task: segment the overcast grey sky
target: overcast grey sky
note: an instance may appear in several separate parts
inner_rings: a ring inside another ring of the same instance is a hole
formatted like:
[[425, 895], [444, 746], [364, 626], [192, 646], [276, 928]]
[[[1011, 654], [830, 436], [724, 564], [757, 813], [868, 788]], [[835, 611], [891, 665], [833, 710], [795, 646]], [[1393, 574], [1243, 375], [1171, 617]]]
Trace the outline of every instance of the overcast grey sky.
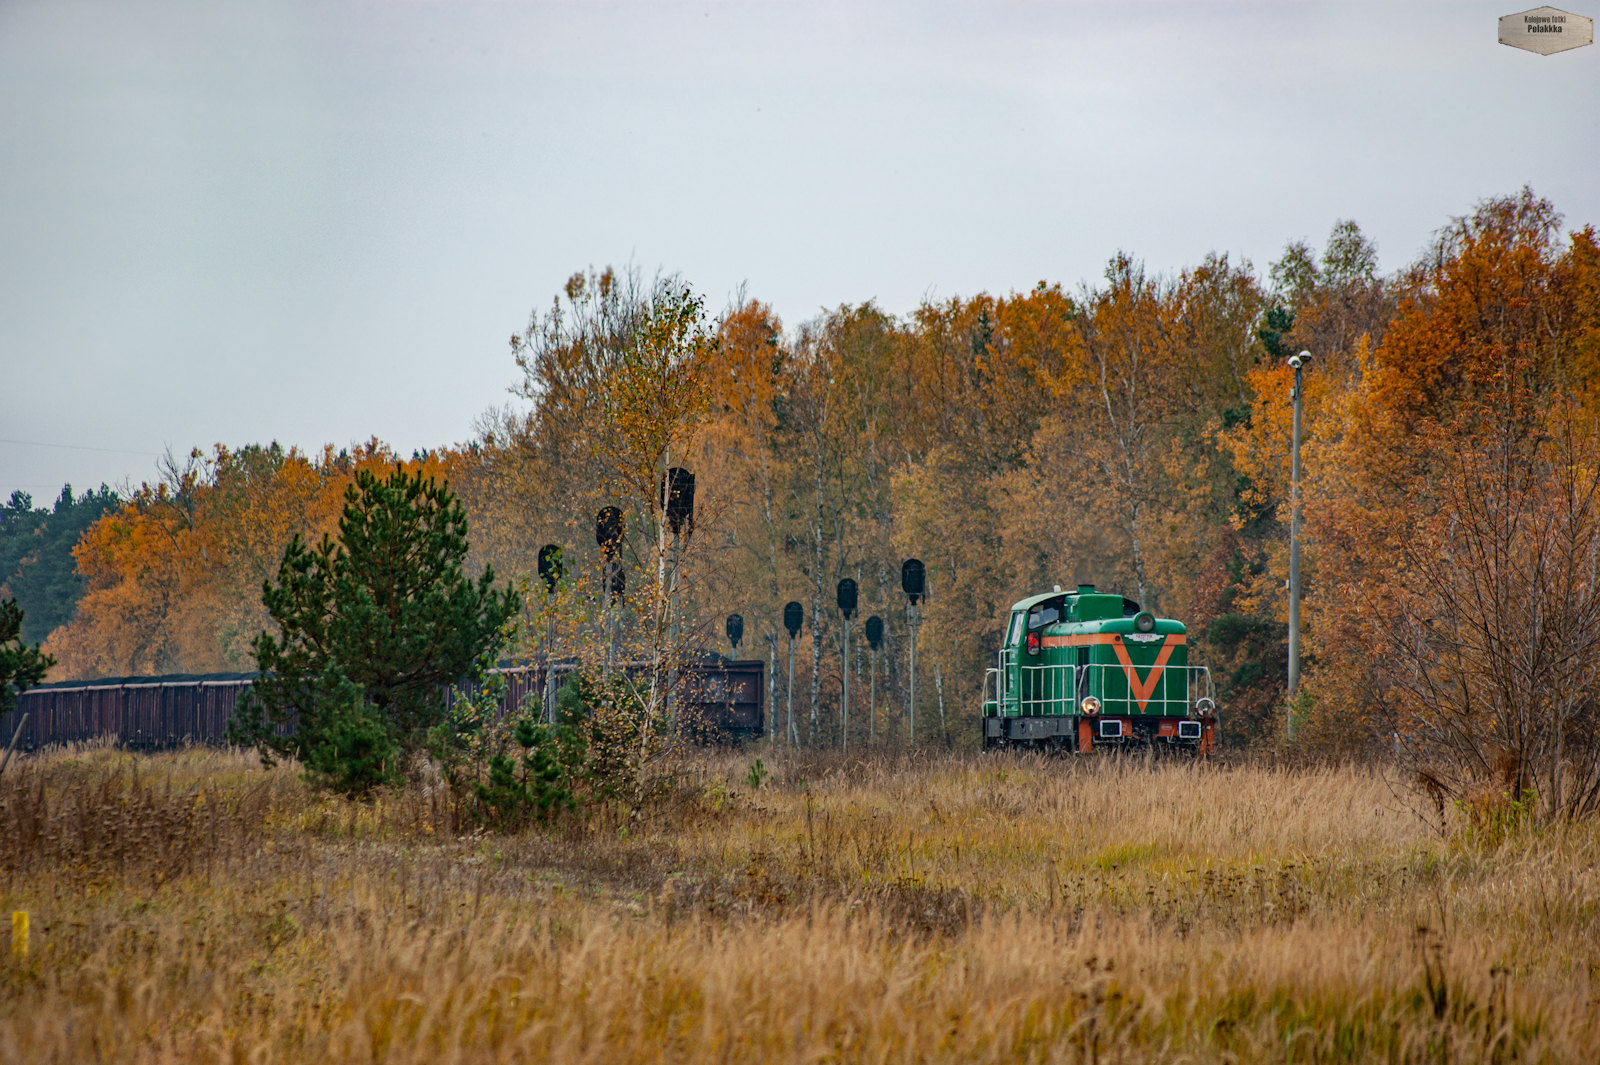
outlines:
[[1336, 218], [1354, 218], [1377, 243], [1385, 270], [1411, 259], [1450, 215], [1529, 183], [1578, 225], [1600, 221], [1600, 48], [1542, 57], [1497, 44], [1496, 20], [1522, 4], [650, 3], [0, 1], [0, 498], [24, 486], [43, 504], [61, 487], [153, 478], [156, 453], [275, 439], [309, 448], [378, 436], [404, 451], [468, 439], [477, 414], [504, 401], [515, 376], [506, 341], [576, 268], [610, 263], [679, 271], [720, 308], [743, 281], [793, 325], [827, 307], [870, 299], [903, 314], [922, 299], [1094, 281], [1119, 248], [1170, 272], [1217, 250], [1266, 266], [1292, 238], [1321, 245]]

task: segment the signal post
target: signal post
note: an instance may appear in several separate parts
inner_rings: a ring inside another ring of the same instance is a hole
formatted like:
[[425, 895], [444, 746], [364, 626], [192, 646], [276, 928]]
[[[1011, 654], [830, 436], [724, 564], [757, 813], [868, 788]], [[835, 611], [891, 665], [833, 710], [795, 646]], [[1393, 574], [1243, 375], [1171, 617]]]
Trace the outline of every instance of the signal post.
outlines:
[[918, 632], [921, 621], [918, 605], [925, 592], [925, 566], [919, 559], [911, 558], [902, 563], [902, 588], [908, 599], [908, 622], [911, 632], [909, 703], [909, 742], [915, 743], [916, 679], [916, 656]]

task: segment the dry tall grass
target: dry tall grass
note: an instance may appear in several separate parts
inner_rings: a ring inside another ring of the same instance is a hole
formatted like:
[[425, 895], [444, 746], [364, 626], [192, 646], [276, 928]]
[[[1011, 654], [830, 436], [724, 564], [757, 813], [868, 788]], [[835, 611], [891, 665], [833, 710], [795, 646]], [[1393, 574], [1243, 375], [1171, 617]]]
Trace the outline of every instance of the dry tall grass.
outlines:
[[610, 819], [517, 838], [451, 835], [448, 805], [419, 787], [364, 807], [309, 793], [289, 770], [261, 771], [248, 756], [198, 751], [148, 757], [97, 749], [29, 758], [0, 782], [3, 905], [32, 912], [31, 954], [0, 961], [0, 1059], [7, 1061], [430, 1061], [1229, 1061], [1588, 1062], [1600, 1060], [1600, 831], [1518, 829], [1494, 850], [1430, 834], [1373, 771], [1238, 768], [968, 757], [780, 760], [771, 783], [753, 790], [745, 778], [752, 755], [723, 755], [686, 769], [697, 785], [646, 822]]

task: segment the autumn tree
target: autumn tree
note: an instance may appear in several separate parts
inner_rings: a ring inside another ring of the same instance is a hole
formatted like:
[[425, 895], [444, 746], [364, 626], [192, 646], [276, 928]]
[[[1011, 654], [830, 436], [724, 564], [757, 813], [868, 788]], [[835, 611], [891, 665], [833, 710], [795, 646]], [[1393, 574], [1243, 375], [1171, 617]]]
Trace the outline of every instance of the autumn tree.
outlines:
[[[336, 528], [344, 490], [359, 470], [392, 467], [396, 456], [375, 439], [358, 447], [308, 454], [276, 445], [217, 446], [208, 454], [196, 450], [181, 461], [168, 457], [160, 480], [142, 485], [128, 500], [90, 525], [73, 548], [78, 571], [87, 588], [70, 623], [49, 636], [46, 648], [60, 659], [58, 672], [69, 678], [177, 672], [240, 671], [253, 666], [249, 641], [269, 621], [258, 590], [276, 569], [284, 549], [295, 535], [311, 541]], [[428, 455], [406, 465], [436, 475], [445, 473], [439, 457]]]
[[[1276, 741], [1282, 732], [1287, 654], [1287, 545], [1293, 373], [1285, 360], [1296, 352], [1309, 349], [1315, 358], [1303, 384], [1307, 498], [1326, 499], [1337, 492], [1322, 479], [1337, 473], [1324, 457], [1340, 447], [1345, 424], [1340, 412], [1362, 371], [1362, 359], [1382, 340], [1405, 283], [1378, 273], [1377, 250], [1353, 220], [1340, 220], [1332, 228], [1321, 254], [1302, 241], [1292, 241], [1268, 271], [1271, 286], [1254, 327], [1258, 357], [1242, 376], [1251, 401], [1240, 409], [1225, 412], [1216, 437], [1236, 480], [1230, 515], [1232, 531], [1202, 568], [1203, 595], [1195, 604], [1209, 656], [1224, 682], [1224, 697], [1231, 710], [1223, 722], [1232, 740]], [[1323, 646], [1313, 604], [1324, 576], [1316, 543], [1308, 539], [1302, 563], [1303, 598], [1310, 622], [1303, 634], [1302, 654], [1313, 670]], [[1327, 737], [1324, 742], [1346, 742], [1345, 738]]]
[[[696, 453], [709, 401], [705, 378], [720, 341], [707, 322], [702, 299], [676, 277], [659, 280], [641, 304], [633, 333], [598, 392], [600, 420], [594, 428], [594, 455], [603, 487], [639, 532], [615, 541], [613, 565], [621, 566], [625, 547], [636, 565], [625, 587], [607, 581], [600, 586], [600, 643], [608, 644], [602, 659], [597, 646], [579, 649], [597, 682], [598, 698], [591, 709], [601, 742], [591, 741], [591, 752], [614, 751], [615, 775], [630, 788], [633, 805], [643, 802], [650, 767], [671, 744], [666, 726], [682, 705], [682, 666], [703, 639], [692, 604], [698, 584], [713, 564], [696, 539], [697, 525], [721, 517], [694, 488], [693, 473], [683, 465]], [[644, 664], [642, 677], [622, 675], [617, 655]]]
[[1572, 817], [1600, 812], [1600, 590], [1595, 566], [1600, 554], [1600, 444], [1595, 423], [1568, 406], [1553, 417], [1548, 432], [1522, 443], [1510, 432], [1447, 457], [1437, 511], [1418, 522], [1399, 546], [1400, 567], [1384, 585], [1384, 604], [1372, 619], [1395, 728], [1393, 740], [1435, 795], [1472, 801], [1483, 787], [1502, 788], [1509, 799], [1536, 795], [1546, 816]]
[[1313, 351], [1320, 362], [1319, 371], [1349, 378], [1358, 372], [1357, 353], [1364, 337], [1372, 347], [1380, 343], [1401, 297], [1412, 281], [1405, 273], [1386, 278], [1380, 274], [1377, 249], [1352, 219], [1336, 221], [1320, 255], [1302, 241], [1290, 242], [1280, 259], [1270, 266], [1273, 305], [1261, 332], [1274, 358], [1281, 358], [1303, 349]]
[[[1491, 200], [1448, 226], [1413, 275], [1416, 281], [1378, 348], [1362, 352], [1360, 377], [1332, 394], [1325, 410], [1329, 441], [1308, 453], [1310, 541], [1318, 545], [1320, 585], [1338, 593], [1313, 597], [1310, 613], [1324, 661], [1309, 684], [1321, 717], [1370, 736], [1406, 737], [1426, 703], [1411, 680], [1430, 647], [1486, 672], [1500, 668], [1489, 651], [1518, 655], [1514, 640], [1475, 646], [1464, 636], [1485, 623], [1462, 611], [1465, 602], [1520, 592], [1532, 598], [1505, 614], [1503, 625], [1555, 623], [1571, 605], [1582, 573], [1550, 553], [1553, 544], [1585, 542], [1587, 513], [1578, 488], [1587, 453], [1573, 442], [1589, 439], [1566, 412], [1587, 393], [1583, 353], [1593, 341], [1600, 311], [1582, 297], [1593, 282], [1594, 234], [1588, 229], [1559, 240], [1559, 215], [1526, 189], [1520, 195]], [[1397, 645], [1381, 619], [1407, 616], [1456, 641]], [[1469, 567], [1452, 589], [1425, 555], [1456, 559]], [[1551, 440], [1568, 440], [1566, 458], [1553, 457]], [[1496, 561], [1496, 551], [1517, 554], [1516, 566]], [[1541, 646], [1542, 635], [1527, 633], [1522, 646]], [[1412, 752], [1442, 754], [1438, 745], [1422, 744]], [[1431, 698], [1435, 713], [1445, 707], [1440, 689]]]
[[508, 577], [532, 580], [536, 573], [536, 552], [545, 542], [563, 544], [569, 562], [578, 567], [594, 565], [593, 517], [605, 494], [605, 476], [600, 459], [606, 427], [607, 387], [635, 340], [652, 292], [636, 268], [574, 273], [544, 311], [534, 310], [523, 330], [512, 335], [509, 347], [520, 377], [511, 390], [527, 406], [496, 408], [479, 420], [478, 437], [457, 459], [457, 485], [474, 521], [473, 565], [491, 564]]
[[199, 455], [179, 464], [169, 457], [160, 482], [142, 485], [124, 505], [95, 522], [72, 550], [87, 588], [72, 622], [51, 635], [45, 648], [59, 658], [66, 677], [78, 677], [218, 670], [226, 667], [213, 642], [218, 598], [211, 593], [223, 563], [209, 545], [204, 516], [207, 472]]
[[976, 695], [1010, 602], [1074, 568], [1069, 530], [1055, 520], [1050, 484], [1059, 484], [1057, 477], [1030, 476], [1039, 437], [1051, 409], [1053, 389], [1077, 370], [1076, 305], [1058, 286], [1043, 285], [1003, 299], [950, 300], [919, 308], [903, 345], [909, 392], [905, 413], [907, 462], [894, 473], [896, 544], [899, 554], [920, 556], [928, 566], [929, 598], [924, 608], [923, 657], [935, 683], [921, 686], [936, 697], [948, 686], [950, 703], [966, 707]]
[[726, 520], [702, 533], [716, 539], [706, 549], [722, 555], [724, 562], [702, 585], [704, 600], [752, 619], [749, 645], [765, 640], [771, 674], [769, 690], [776, 691], [781, 606], [800, 592], [786, 558], [785, 486], [788, 468], [778, 440], [779, 411], [786, 397], [789, 352], [781, 321], [767, 304], [742, 298], [718, 323], [719, 344], [709, 354], [704, 376], [708, 408], [693, 464], [701, 481], [726, 503]]

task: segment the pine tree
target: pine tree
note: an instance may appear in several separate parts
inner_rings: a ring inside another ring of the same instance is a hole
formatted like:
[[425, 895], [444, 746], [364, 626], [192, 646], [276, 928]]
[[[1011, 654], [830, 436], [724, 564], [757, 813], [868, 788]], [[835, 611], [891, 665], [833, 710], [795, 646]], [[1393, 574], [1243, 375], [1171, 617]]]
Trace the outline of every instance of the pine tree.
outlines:
[[278, 757], [298, 757], [315, 781], [351, 794], [398, 779], [405, 761], [425, 746], [428, 731], [444, 719], [444, 688], [462, 679], [481, 680], [479, 660], [492, 657], [505, 642], [507, 626], [521, 609], [521, 599], [509, 584], [496, 590], [491, 567], [474, 582], [462, 572], [468, 548], [466, 513], [447, 486], [398, 469], [383, 480], [363, 470], [346, 492], [338, 542], [326, 536], [313, 548], [296, 535], [284, 553], [276, 585], [264, 583], [262, 599], [281, 633], [262, 632], [253, 643], [260, 672], [230, 731], [232, 742], [257, 747], [268, 764]]
[[20, 637], [24, 616], [24, 612], [13, 599], [0, 602], [0, 714], [11, 711], [15, 705], [15, 695], [38, 684], [55, 663], [54, 659], [42, 653], [38, 646], [29, 647]]

